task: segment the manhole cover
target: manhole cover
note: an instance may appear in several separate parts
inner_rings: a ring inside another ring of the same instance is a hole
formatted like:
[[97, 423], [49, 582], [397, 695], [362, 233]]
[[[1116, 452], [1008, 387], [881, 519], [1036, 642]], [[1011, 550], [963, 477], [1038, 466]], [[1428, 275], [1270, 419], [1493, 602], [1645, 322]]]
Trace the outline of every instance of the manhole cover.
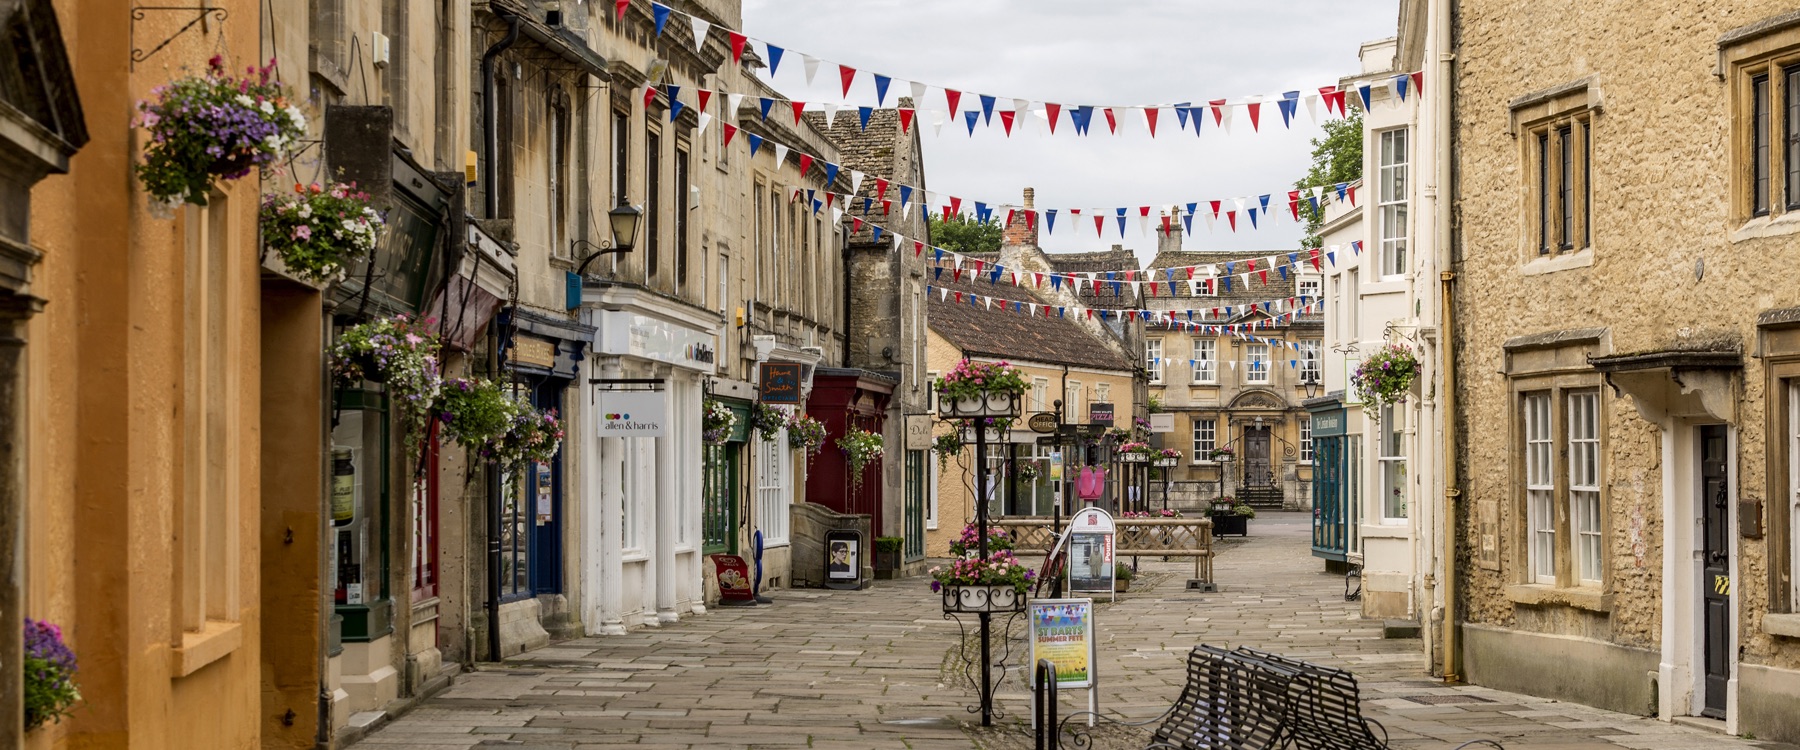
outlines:
[[1426, 705], [1437, 705], [1471, 703], [1490, 703], [1494, 701], [1472, 695], [1456, 694], [1441, 695], [1409, 696], [1405, 699], [1407, 700]]

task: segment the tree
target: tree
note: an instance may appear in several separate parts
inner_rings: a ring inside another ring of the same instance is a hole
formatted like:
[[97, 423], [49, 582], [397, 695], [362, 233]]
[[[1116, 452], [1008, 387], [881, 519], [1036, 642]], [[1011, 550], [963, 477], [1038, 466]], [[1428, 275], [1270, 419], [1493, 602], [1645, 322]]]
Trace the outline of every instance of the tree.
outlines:
[[[1305, 192], [1313, 187], [1332, 187], [1339, 183], [1349, 183], [1361, 178], [1363, 165], [1363, 117], [1359, 112], [1355, 117], [1324, 122], [1325, 136], [1312, 140], [1312, 163], [1307, 173], [1295, 186]], [[1301, 211], [1308, 235], [1301, 240], [1302, 249], [1318, 248], [1321, 244], [1319, 230], [1323, 223], [1323, 211], [1303, 201]]]
[[997, 252], [1002, 244], [1003, 228], [998, 222], [992, 221], [983, 223], [960, 215], [954, 215], [946, 221], [933, 214], [927, 215], [932, 244], [957, 253], [970, 253]]

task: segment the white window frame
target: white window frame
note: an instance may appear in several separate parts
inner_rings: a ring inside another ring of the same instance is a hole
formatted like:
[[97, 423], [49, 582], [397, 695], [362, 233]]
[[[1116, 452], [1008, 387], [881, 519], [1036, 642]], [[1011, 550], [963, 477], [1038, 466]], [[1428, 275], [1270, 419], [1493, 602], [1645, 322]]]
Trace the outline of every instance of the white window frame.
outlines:
[[1216, 384], [1218, 375], [1217, 339], [1193, 339], [1192, 382], [1199, 384]]
[[1788, 385], [1789, 393], [1788, 477], [1789, 481], [1789, 558], [1791, 588], [1789, 612], [1800, 611], [1800, 381], [1793, 381]]
[[1211, 298], [1217, 297], [1217, 280], [1213, 277], [1205, 277], [1207, 278], [1193, 279], [1190, 283], [1190, 292], [1192, 297]]
[[[1380, 488], [1380, 511], [1382, 523], [1390, 525], [1403, 525], [1409, 522], [1407, 457], [1404, 426], [1398, 425], [1398, 419], [1404, 414], [1404, 410], [1395, 408], [1395, 404], [1385, 404], [1380, 409], [1377, 454]], [[1391, 504], [1395, 497], [1399, 498], [1397, 507]]]
[[940, 371], [935, 370], [931, 370], [926, 373], [928, 394], [927, 399], [927, 414], [936, 414], [938, 411], [938, 395], [935, 385], [940, 377]]
[[1314, 444], [1312, 420], [1309, 416], [1303, 416], [1299, 419], [1300, 433], [1299, 458], [1300, 462], [1310, 465], [1314, 459]]
[[1075, 380], [1067, 380], [1065, 386], [1064, 393], [1065, 409], [1068, 420], [1073, 423], [1084, 423], [1088, 421], [1085, 399], [1085, 395], [1081, 381]]
[[1267, 344], [1257, 343], [1246, 343], [1245, 348], [1245, 365], [1244, 382], [1254, 384], [1266, 384], [1271, 382], [1270, 348]]
[[1410, 137], [1407, 127], [1378, 132], [1376, 136], [1378, 146], [1377, 211], [1379, 238], [1378, 273], [1384, 278], [1403, 276], [1407, 272], [1410, 220], [1408, 201], [1409, 184], [1408, 180]]
[[[789, 545], [790, 541], [790, 525], [789, 512], [792, 500], [791, 463], [791, 450], [788, 446], [787, 431], [784, 427], [777, 431], [774, 440], [754, 439], [757, 467], [758, 527], [763, 533], [765, 547], [770, 548]], [[788, 408], [776, 407], [787, 414]]]
[[1145, 362], [1150, 384], [1159, 385], [1163, 383], [1163, 367], [1162, 363], [1163, 351], [1163, 339], [1146, 339]]
[[1095, 401], [1099, 403], [1111, 403], [1110, 390], [1110, 383], [1096, 383], [1094, 387], [1095, 391]]
[[1032, 382], [1032, 396], [1033, 406], [1032, 410], [1038, 412], [1043, 412], [1048, 410], [1047, 394], [1048, 382], [1047, 378], [1034, 378]]
[[1323, 297], [1323, 280], [1321, 276], [1308, 274], [1297, 277], [1296, 296], [1307, 297], [1317, 300]]
[[1521, 413], [1524, 447], [1524, 469], [1527, 507], [1528, 559], [1527, 575], [1530, 582], [1554, 585], [1556, 581], [1556, 560], [1557, 544], [1554, 513], [1555, 505], [1554, 466], [1554, 436], [1551, 392], [1546, 391], [1523, 394], [1521, 401]]
[[1213, 463], [1210, 454], [1217, 446], [1217, 418], [1194, 418], [1192, 424], [1193, 462], [1200, 462]]
[[1304, 339], [1299, 342], [1301, 348], [1300, 367], [1300, 383], [1313, 382], [1322, 383], [1321, 341], [1317, 339]]
[[1579, 584], [1602, 585], [1604, 578], [1605, 559], [1600, 477], [1599, 392], [1592, 390], [1566, 393], [1567, 447], [1569, 514], [1572, 530], [1572, 559], [1574, 577]]

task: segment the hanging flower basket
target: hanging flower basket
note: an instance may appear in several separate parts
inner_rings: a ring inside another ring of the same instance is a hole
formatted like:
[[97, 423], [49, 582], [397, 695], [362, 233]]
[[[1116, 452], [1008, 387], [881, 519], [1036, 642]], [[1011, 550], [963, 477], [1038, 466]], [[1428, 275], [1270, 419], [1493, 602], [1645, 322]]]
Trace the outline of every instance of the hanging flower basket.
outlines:
[[779, 433], [788, 423], [788, 415], [781, 410], [773, 406], [759, 402], [754, 405], [752, 413], [752, 425], [762, 440], [766, 442], [772, 442], [777, 439]]
[[431, 420], [438, 415], [442, 386], [439, 355], [441, 346], [435, 335], [409, 315], [399, 315], [370, 321], [345, 328], [331, 348], [331, 370], [341, 386], [352, 386], [364, 380], [385, 383], [392, 407], [402, 418], [409, 443], [416, 447], [427, 433]]
[[[980, 549], [979, 528], [976, 524], [966, 524], [958, 538], [951, 541], [949, 547], [950, 555], [958, 558], [978, 554]], [[988, 547], [990, 554], [1012, 550], [1014, 546], [1013, 538], [1004, 528], [989, 524], [988, 529]]]
[[1120, 462], [1140, 463], [1149, 461], [1153, 450], [1147, 443], [1139, 442], [1123, 443], [1117, 446], [1117, 457]]
[[1015, 417], [1020, 413], [1021, 399], [1028, 386], [1022, 371], [1006, 362], [990, 363], [973, 363], [965, 358], [950, 372], [938, 380], [935, 387], [941, 399], [940, 414], [946, 418], [953, 419], [984, 417]]
[[279, 84], [270, 82], [274, 61], [264, 68], [249, 68], [245, 79], [226, 75], [222, 56], [214, 56], [205, 75], [187, 77], [153, 89], [153, 99], [139, 102], [136, 125], [149, 131], [150, 139], [136, 173], [149, 196], [152, 214], [167, 219], [183, 202], [204, 206], [216, 180], [234, 180], [286, 156], [291, 146], [306, 135], [306, 119]]
[[1232, 449], [1228, 447], [1222, 447], [1210, 451], [1208, 455], [1209, 460], [1217, 462], [1228, 461], [1234, 457], [1234, 453]]
[[707, 399], [703, 405], [703, 441], [709, 445], [723, 445], [729, 438], [737, 423], [737, 415], [721, 401]]
[[1389, 344], [1363, 361], [1351, 377], [1351, 384], [1358, 398], [1362, 403], [1382, 406], [1403, 402], [1410, 391], [1422, 369], [1417, 357], [1411, 348], [1402, 344]]
[[961, 453], [965, 444], [959, 431], [952, 431], [948, 433], [938, 435], [933, 441], [932, 450], [937, 456], [941, 471], [946, 467], [951, 457]]
[[1178, 466], [1183, 456], [1182, 452], [1177, 449], [1170, 448], [1152, 452], [1151, 456], [1154, 460], [1154, 465], [1161, 467], [1171, 467]]
[[51, 721], [59, 722], [82, 697], [73, 679], [77, 666], [76, 656], [64, 642], [60, 628], [52, 623], [25, 618], [24, 625], [23, 675], [25, 727], [28, 731]]
[[499, 442], [511, 427], [520, 410], [520, 405], [506, 395], [498, 383], [485, 379], [455, 379], [444, 382], [438, 417], [443, 424], [442, 435], [473, 451], [482, 451]]
[[553, 460], [565, 435], [558, 413], [555, 409], [542, 412], [528, 405], [521, 404], [508, 429], [484, 451], [505, 470], [514, 470], [532, 463], [547, 463]]
[[321, 283], [333, 279], [354, 261], [374, 251], [386, 222], [369, 204], [367, 195], [355, 189], [354, 185], [335, 184], [326, 189], [315, 183], [310, 186], [295, 185], [295, 194], [265, 195], [261, 206], [259, 222], [264, 245], [278, 256], [289, 271], [300, 278]]
[[1015, 476], [1021, 481], [1027, 483], [1031, 483], [1036, 481], [1041, 474], [1037, 461], [1033, 460], [1024, 460], [1017, 463], [1015, 471]]
[[881, 458], [883, 454], [883, 435], [866, 430], [852, 429], [836, 442], [844, 454], [846, 466], [853, 492], [860, 489], [864, 470], [868, 464]]
[[820, 452], [827, 438], [826, 428], [821, 421], [808, 415], [797, 413], [790, 418], [787, 427], [790, 448], [804, 451], [809, 462]]

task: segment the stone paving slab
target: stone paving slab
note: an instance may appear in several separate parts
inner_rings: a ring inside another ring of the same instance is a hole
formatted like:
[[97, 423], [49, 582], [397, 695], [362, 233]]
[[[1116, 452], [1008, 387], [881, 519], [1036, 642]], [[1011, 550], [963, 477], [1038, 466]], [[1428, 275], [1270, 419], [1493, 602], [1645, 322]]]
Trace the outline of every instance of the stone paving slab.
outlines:
[[[617, 636], [571, 640], [463, 674], [452, 688], [361, 740], [372, 750], [555, 749], [623, 747], [654, 750], [836, 748], [868, 750], [974, 749], [1007, 750], [1030, 748], [1027, 696], [1014, 672], [998, 691], [1002, 720], [985, 730], [966, 708], [974, 699], [946, 667], [962, 631], [941, 617], [924, 579], [884, 582], [860, 592], [776, 591], [774, 606], [719, 609], [678, 623]], [[1096, 610], [1103, 712], [1146, 720], [1159, 714], [1181, 690], [1186, 653], [1194, 644], [1246, 645], [1353, 670], [1361, 682], [1366, 714], [1386, 726], [1395, 750], [1447, 749], [1472, 738], [1497, 738], [1511, 750], [1697, 750], [1750, 748], [1800, 750], [1793, 746], [1726, 737], [1685, 726], [1473, 686], [1443, 684], [1427, 675], [1419, 641], [1381, 639], [1381, 622], [1360, 620], [1356, 603], [1343, 600], [1343, 578], [1326, 574], [1310, 553], [1306, 515], [1263, 513], [1247, 540], [1223, 540], [1215, 569], [1222, 591], [1203, 595], [1182, 589], [1190, 564], [1141, 558], [1142, 586]], [[1133, 746], [1133, 734], [1102, 732], [1093, 750]], [[1082, 708], [1083, 693], [1065, 690], [1063, 715]], [[1430, 704], [1413, 698], [1463, 696], [1468, 702]]]

